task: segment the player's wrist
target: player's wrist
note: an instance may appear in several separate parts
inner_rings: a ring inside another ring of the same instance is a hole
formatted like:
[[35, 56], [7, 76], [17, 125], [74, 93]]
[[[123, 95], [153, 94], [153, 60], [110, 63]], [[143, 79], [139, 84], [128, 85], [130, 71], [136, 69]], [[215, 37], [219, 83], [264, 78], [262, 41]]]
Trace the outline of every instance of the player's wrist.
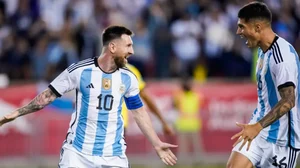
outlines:
[[260, 123], [261, 122], [257, 122], [255, 125], [257, 130], [260, 131], [264, 128], [263, 127]]
[[153, 141], [152, 146], [156, 149], [160, 148], [160, 147], [162, 143], [162, 141], [160, 140], [158, 140], [154, 142]]

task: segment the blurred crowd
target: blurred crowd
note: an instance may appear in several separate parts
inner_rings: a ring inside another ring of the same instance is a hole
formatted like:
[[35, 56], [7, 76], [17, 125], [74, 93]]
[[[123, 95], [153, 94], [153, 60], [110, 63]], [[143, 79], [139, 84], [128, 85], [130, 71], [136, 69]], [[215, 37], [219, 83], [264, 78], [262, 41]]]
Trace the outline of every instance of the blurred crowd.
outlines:
[[[135, 53], [128, 61], [136, 66], [145, 78], [165, 78], [185, 76], [189, 75], [199, 80], [204, 80], [211, 77], [237, 78], [250, 76], [254, 60], [252, 51], [246, 47], [245, 41], [235, 34], [237, 26], [237, 13], [240, 7], [251, 1], [247, 0], [0, 0], [0, 73], [7, 74], [11, 80], [51, 80], [69, 65], [79, 60], [100, 55], [101, 49], [101, 34], [104, 28], [112, 24], [123, 25], [133, 30], [135, 34], [133, 38]], [[300, 0], [265, 0], [273, 13], [273, 27], [277, 34], [286, 39], [295, 46], [297, 51], [300, 52], [300, 9]]]

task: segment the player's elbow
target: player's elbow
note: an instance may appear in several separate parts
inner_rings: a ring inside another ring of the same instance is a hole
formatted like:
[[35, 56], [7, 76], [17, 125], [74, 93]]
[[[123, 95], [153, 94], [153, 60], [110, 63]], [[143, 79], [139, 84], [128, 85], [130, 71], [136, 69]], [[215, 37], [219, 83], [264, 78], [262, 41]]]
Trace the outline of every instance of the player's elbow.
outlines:
[[286, 99], [288, 100], [284, 101], [287, 103], [284, 103], [289, 105], [287, 106], [291, 108], [288, 110], [291, 110], [294, 106], [295, 108], [295, 98], [294, 97], [290, 97]]

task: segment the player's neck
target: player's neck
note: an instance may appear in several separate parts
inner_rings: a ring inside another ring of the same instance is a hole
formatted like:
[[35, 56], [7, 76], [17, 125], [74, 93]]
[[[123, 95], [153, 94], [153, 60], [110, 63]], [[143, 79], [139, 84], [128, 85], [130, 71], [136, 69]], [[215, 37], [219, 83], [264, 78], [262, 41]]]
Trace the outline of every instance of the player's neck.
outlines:
[[276, 36], [276, 34], [270, 29], [268, 29], [262, 36], [260, 41], [259, 46], [263, 51], [264, 52], [266, 52], [272, 44]]
[[104, 52], [98, 57], [97, 61], [98, 61], [99, 68], [103, 71], [107, 73], [109, 73], [114, 72], [117, 68], [117, 67], [112, 57], [106, 53]]

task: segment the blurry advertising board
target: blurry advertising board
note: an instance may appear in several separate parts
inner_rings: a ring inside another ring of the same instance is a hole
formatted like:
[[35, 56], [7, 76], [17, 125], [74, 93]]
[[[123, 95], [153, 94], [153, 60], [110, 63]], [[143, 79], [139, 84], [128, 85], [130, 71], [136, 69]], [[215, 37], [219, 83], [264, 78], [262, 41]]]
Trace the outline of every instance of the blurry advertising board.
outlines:
[[[253, 110], [255, 109], [257, 100], [256, 87], [254, 83], [208, 83], [206, 84], [195, 84], [193, 88], [197, 93], [202, 94], [204, 98], [202, 107], [200, 111], [200, 116], [202, 117], [203, 125], [202, 129], [199, 135], [202, 139], [205, 152], [215, 152], [219, 153], [226, 152], [230, 152], [233, 143], [229, 138], [240, 130], [235, 124], [236, 122], [247, 123], [251, 116]], [[60, 98], [42, 111], [18, 118], [18, 119], [0, 128], [0, 157], [9, 156], [29, 156], [38, 154], [41, 155], [58, 155], [63, 141], [66, 135], [72, 111], [72, 105], [73, 101], [70, 97]], [[180, 86], [175, 82], [148, 82], [146, 90], [154, 99], [167, 121], [172, 125], [176, 120], [179, 114], [173, 106], [173, 97]], [[7, 88], [0, 90], [0, 117], [27, 103], [32, 99], [41, 91], [38, 85], [27, 85]], [[141, 153], [148, 152], [153, 149], [149, 143], [141, 133], [130, 115], [130, 120], [126, 139], [128, 146], [128, 154], [133, 153]], [[153, 125], [160, 136], [176, 143], [176, 136], [172, 137], [166, 137], [162, 136], [161, 126], [158, 120], [151, 114]]]

